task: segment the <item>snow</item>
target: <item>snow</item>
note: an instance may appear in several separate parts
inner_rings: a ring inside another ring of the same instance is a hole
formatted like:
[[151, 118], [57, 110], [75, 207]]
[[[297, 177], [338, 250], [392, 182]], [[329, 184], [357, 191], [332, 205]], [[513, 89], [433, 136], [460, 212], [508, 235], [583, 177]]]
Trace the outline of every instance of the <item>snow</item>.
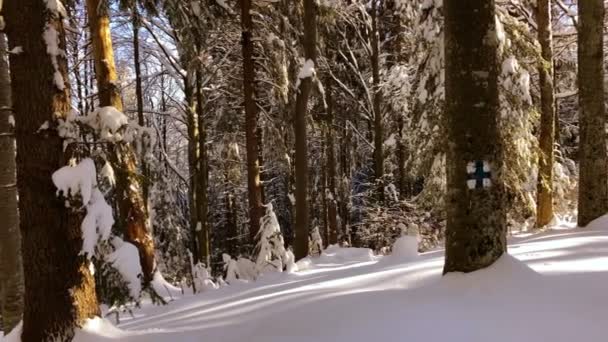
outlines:
[[116, 268], [128, 285], [130, 294], [133, 298], [139, 298], [141, 291], [141, 282], [140, 278], [142, 274], [142, 271], [139, 259], [139, 255], [137, 247], [131, 243], [122, 241], [120, 238], [114, 238], [112, 242], [115, 248], [114, 252], [107, 256], [106, 260], [111, 263]]
[[89, 158], [85, 158], [75, 166], [68, 165], [61, 168], [52, 174], [52, 180], [57, 190], [58, 195], [62, 194], [66, 197], [74, 196], [80, 194], [83, 205], [88, 204], [91, 199], [93, 188], [96, 184], [96, 170], [93, 160]]
[[85, 120], [88, 125], [99, 132], [101, 138], [111, 141], [115, 141], [122, 140], [122, 136], [118, 131], [129, 124], [129, 119], [124, 113], [111, 106], [105, 106], [97, 109], [89, 114]]
[[296, 88], [299, 88], [299, 84], [300, 85], [302, 80], [313, 77], [315, 74], [315, 64], [313, 60], [307, 59], [304, 63], [299, 71], [298, 76], [298, 78], [296, 84]]
[[[54, 68], [54, 75], [53, 77], [55, 86], [61, 91], [65, 90], [65, 82], [63, 76], [60, 71], [59, 65], [58, 58], [65, 54], [60, 48], [60, 43], [59, 34], [56, 29], [52, 26], [47, 24], [43, 33], [43, 39], [46, 44], [47, 48], [47, 52], [51, 58], [51, 62]], [[57, 11], [57, 7], [52, 8], [52, 6], [58, 6], [59, 2], [55, 0], [47, 0], [47, 7], [52, 11]], [[60, 8], [63, 8], [62, 4]]]
[[99, 190], [96, 187], [92, 192], [90, 201], [87, 205], [87, 214], [83, 220], [81, 226], [83, 241], [82, 253], [90, 257], [94, 255], [96, 246], [98, 241], [106, 241], [110, 236], [112, 227], [114, 223], [112, 208], [105, 200], [105, 199]]
[[15, 46], [14, 48], [9, 51], [9, 54], [19, 55], [20, 54], [24, 51], [22, 46]]
[[133, 312], [135, 317], [124, 316], [117, 328], [107, 320], [97, 318], [89, 321], [76, 334], [75, 342], [133, 341], [138, 342], [184, 341], [261, 342], [305, 341], [360, 342], [369, 341], [488, 342], [536, 341], [569, 342], [573, 341], [602, 342], [606, 340], [605, 318], [608, 313], [608, 296], [604, 290], [608, 279], [608, 215], [581, 229], [563, 222], [549, 230], [534, 234], [518, 234], [509, 238], [509, 252], [488, 268], [468, 274], [454, 273], [442, 277], [444, 251], [438, 250], [409, 256], [414, 241], [405, 238], [394, 246], [395, 254], [384, 257], [375, 256], [368, 249], [331, 246], [319, 257], [310, 257], [298, 263], [308, 265], [308, 269], [293, 273], [277, 273], [248, 282], [238, 282], [194, 295], [186, 295], [164, 306], [147, 305]]

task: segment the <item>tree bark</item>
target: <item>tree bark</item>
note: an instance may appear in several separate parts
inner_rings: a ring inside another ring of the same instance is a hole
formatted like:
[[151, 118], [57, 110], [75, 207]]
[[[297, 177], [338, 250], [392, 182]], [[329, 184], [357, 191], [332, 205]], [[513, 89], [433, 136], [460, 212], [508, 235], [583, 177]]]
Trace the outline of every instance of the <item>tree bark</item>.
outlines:
[[380, 34], [378, 22], [378, 0], [371, 0], [371, 14], [372, 24], [371, 43], [372, 53], [371, 57], [372, 75], [373, 106], [374, 120], [374, 124], [373, 128], [374, 134], [374, 164], [375, 176], [378, 187], [378, 195], [380, 200], [384, 201], [384, 187], [383, 183], [384, 169], [383, 142], [382, 98], [382, 90], [380, 84], [380, 47], [379, 36]]
[[326, 168], [327, 176], [328, 210], [327, 210], [329, 237], [328, 244], [338, 244], [339, 229], [337, 219], [337, 209], [336, 178], [336, 166], [334, 130], [333, 126], [334, 124], [333, 99], [331, 77], [326, 82], [327, 121], [327, 133], [326, 137], [327, 145], [327, 163]]
[[197, 194], [196, 198], [198, 214], [197, 238], [199, 246], [199, 260], [203, 261], [208, 268], [210, 265], [210, 251], [209, 228], [207, 223], [208, 209], [208, 203], [207, 194], [208, 182], [207, 177], [208, 173], [206, 143], [206, 133], [204, 119], [204, 107], [201, 70], [196, 70], [196, 82], [198, 130], [198, 150], [199, 150], [197, 171], [198, 175], [197, 190]]
[[[88, 268], [89, 262], [80, 253], [83, 244], [80, 226], [82, 214], [65, 207], [64, 200], [57, 197], [51, 178], [52, 173], [64, 165], [63, 142], [53, 127], [56, 119], [65, 117], [71, 108], [68, 83], [61, 90], [56, 86], [55, 75], [60, 74], [67, 81], [67, 62], [64, 55], [49, 56], [43, 37], [44, 30], [55, 30], [59, 39], [59, 48], [65, 51], [65, 32], [60, 14], [50, 12], [43, 1], [36, 0], [6, 1], [4, 11], [10, 47], [22, 46], [24, 53], [10, 55], [13, 102], [16, 122], [17, 154], [17, 174], [25, 290], [22, 342], [71, 341], [76, 326], [100, 313], [95, 293], [94, 279]], [[51, 129], [38, 130], [46, 122], [51, 123]]]
[[[144, 127], [146, 126], [144, 114], [144, 103], [142, 85], [142, 79], [140, 61], [141, 63], [139, 36], [139, 31], [141, 18], [136, 3], [134, 3], [132, 9], [133, 43], [134, 62], [135, 78], [136, 94], [137, 114], [139, 126]], [[142, 163], [142, 172], [143, 176], [142, 181], [143, 196], [144, 202], [147, 206], [149, 196], [150, 174], [147, 166], [144, 160]]]
[[585, 227], [593, 220], [608, 212], [608, 169], [606, 143], [604, 91], [603, 46], [604, 8], [603, 1], [595, 0], [580, 0], [578, 4], [579, 8], [578, 53], [578, 75], [580, 116], [579, 120], [580, 130], [579, 165], [578, 223], [580, 227]]
[[6, 38], [4, 34], [0, 34], [0, 216], [3, 222], [0, 226], [0, 315], [2, 319], [1, 326], [6, 336], [21, 320], [23, 312], [23, 272], [21, 254], [21, 235], [19, 229], [19, 217], [17, 195], [16, 162], [15, 158], [16, 152], [14, 132], [14, 117], [12, 111], [10, 81]]
[[194, 262], [203, 262], [198, 258], [200, 257], [197, 235], [198, 218], [197, 199], [198, 179], [197, 174], [198, 164], [197, 166], [198, 154], [198, 137], [197, 118], [194, 100], [194, 90], [192, 84], [192, 73], [188, 71], [188, 75], [184, 79], [184, 93], [187, 110], [188, 150], [189, 180], [190, 180], [188, 196], [189, 194], [190, 229], [193, 237], [192, 246], [192, 253], [194, 257]]
[[539, 166], [537, 190], [537, 214], [536, 227], [543, 227], [550, 223], [553, 218], [553, 176], [555, 120], [553, 77], [553, 55], [552, 48], [551, 11], [550, 0], [537, 0], [537, 9], [538, 38], [541, 46], [541, 52], [543, 59], [539, 68], [541, 103], [540, 134], [539, 145], [540, 150], [539, 157]]
[[[146, 287], [152, 279], [155, 271], [154, 248], [154, 243], [148, 227], [148, 215], [137, 165], [137, 159], [132, 147], [124, 142], [117, 142], [110, 146], [109, 158], [116, 172], [116, 187], [119, 211], [118, 221], [123, 229], [124, 239], [138, 248], [143, 277], [143, 283]], [[118, 86], [113, 53], [108, 10], [100, 0], [87, 0], [87, 9], [95, 62], [95, 68], [99, 97], [100, 107], [111, 106], [122, 112], [123, 107]]]
[[[308, 159], [307, 136], [307, 113], [308, 101], [313, 85], [313, 81], [312, 76], [301, 79], [296, 99], [295, 117], [294, 121], [295, 143], [295, 196], [296, 200], [295, 227], [295, 235], [294, 252], [296, 260], [302, 259], [308, 255], [309, 223], [309, 209], [307, 192], [308, 188]], [[304, 0], [304, 49], [306, 62], [310, 61], [314, 64], [316, 60], [317, 28], [317, 20], [316, 18], [318, 9], [314, 0]]]
[[252, 32], [253, 28], [251, 14], [251, 0], [240, 0], [241, 14], [242, 44], [243, 66], [243, 83], [245, 115], [246, 150], [247, 154], [247, 176], [248, 188], [250, 239], [253, 246], [255, 246], [256, 240], [256, 236], [260, 228], [260, 220], [263, 214], [261, 182], [260, 181], [260, 171], [257, 129], [258, 111], [254, 96], [255, 73], [253, 56], [254, 48], [252, 37]]
[[[447, 213], [446, 252], [444, 272], [470, 272], [489, 266], [506, 251], [506, 212], [504, 204], [503, 160], [503, 150], [498, 124], [497, 54], [498, 41], [496, 34], [494, 0], [448, 0], [444, 2], [445, 24], [445, 70], [446, 105], [445, 109], [448, 131], [447, 162]], [[478, 179], [469, 180], [472, 169], [483, 173]]]
[[86, 0], [91, 40], [95, 65], [95, 72], [97, 80], [98, 95], [100, 106], [114, 106], [117, 110], [122, 111], [122, 102], [120, 94], [120, 89], [118, 88], [111, 34], [110, 23], [110, 19], [106, 5], [100, 0]]

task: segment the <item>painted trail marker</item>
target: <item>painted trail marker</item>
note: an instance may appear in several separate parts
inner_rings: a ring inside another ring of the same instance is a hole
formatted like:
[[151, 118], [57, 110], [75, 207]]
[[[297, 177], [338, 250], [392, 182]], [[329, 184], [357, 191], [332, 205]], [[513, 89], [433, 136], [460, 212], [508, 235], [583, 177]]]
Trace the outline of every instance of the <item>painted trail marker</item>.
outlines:
[[469, 189], [473, 189], [488, 188], [491, 186], [491, 171], [490, 164], [486, 161], [474, 161], [467, 164], [467, 185]]

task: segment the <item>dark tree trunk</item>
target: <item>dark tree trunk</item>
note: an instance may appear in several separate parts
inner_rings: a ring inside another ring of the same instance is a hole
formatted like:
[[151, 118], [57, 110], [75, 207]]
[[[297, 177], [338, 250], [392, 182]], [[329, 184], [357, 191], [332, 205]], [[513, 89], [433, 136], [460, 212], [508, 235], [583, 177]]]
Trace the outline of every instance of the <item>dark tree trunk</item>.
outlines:
[[57, 115], [66, 116], [71, 107], [68, 87], [58, 88], [53, 78], [57, 71], [67, 81], [67, 62], [64, 56], [58, 54], [54, 64], [42, 36], [45, 30], [51, 28], [57, 31], [60, 42], [59, 47], [65, 51], [65, 33], [62, 21], [57, 14], [50, 15], [43, 1], [34, 0], [6, 1], [4, 11], [10, 48], [21, 46], [25, 53], [10, 55], [14, 111], [16, 121], [18, 190], [25, 288], [22, 342], [71, 341], [76, 326], [100, 313], [95, 292], [94, 279], [88, 268], [89, 262], [80, 254], [82, 243], [80, 224], [83, 215], [65, 207], [64, 200], [57, 197], [51, 178], [52, 173], [64, 165], [63, 144], [55, 129], [39, 130], [43, 123], [48, 122], [53, 126]]
[[498, 40], [495, 31], [495, 5], [493, 0], [448, 0], [444, 2], [445, 24], [445, 74], [446, 106], [445, 110], [448, 130], [447, 162], [447, 204], [446, 256], [444, 272], [470, 272], [489, 266], [506, 251], [506, 213], [504, 203], [504, 184], [502, 179], [503, 167], [503, 153], [500, 133], [498, 128], [497, 51]]
[[605, 214], [608, 210], [608, 170], [605, 127], [606, 117], [604, 100], [603, 35], [604, 6], [603, 1], [595, 0], [581, 0], [578, 4], [579, 8], [578, 65], [578, 74], [580, 113], [579, 123], [580, 128], [578, 217], [578, 225], [582, 227], [586, 226], [593, 220]]
[[210, 265], [210, 250], [209, 227], [207, 222], [208, 206], [207, 192], [208, 184], [207, 175], [208, 173], [206, 143], [206, 133], [204, 119], [204, 102], [202, 84], [202, 78], [201, 71], [197, 69], [196, 74], [197, 113], [198, 141], [198, 159], [197, 176], [198, 176], [196, 200], [198, 213], [197, 238], [198, 242], [199, 260], [204, 262], [208, 268]]
[[[307, 192], [308, 186], [308, 159], [307, 136], [307, 113], [308, 101], [313, 85], [313, 81], [312, 77], [306, 77], [301, 79], [296, 99], [296, 105], [294, 122], [295, 142], [295, 196], [296, 200], [295, 227], [295, 244], [294, 252], [296, 260], [302, 259], [308, 255], [309, 223], [308, 213], [309, 209]], [[317, 28], [317, 6], [314, 0], [304, 0], [304, 49], [306, 62], [310, 61], [314, 64], [316, 60]]]
[[[133, 4], [132, 15], [133, 37], [133, 48], [134, 60], [135, 78], [136, 94], [137, 112], [138, 124], [142, 127], [146, 126], [144, 114], [144, 103], [142, 85], [141, 61], [140, 52], [139, 31], [141, 18], [136, 4]], [[142, 158], [142, 168], [143, 178], [141, 183], [142, 187], [144, 203], [147, 205], [149, 194], [150, 174], [144, 158]], [[146, 151], [144, 151], [145, 156]]]
[[378, 0], [371, 0], [371, 14], [372, 24], [371, 43], [372, 53], [371, 57], [372, 75], [373, 108], [374, 118], [373, 133], [374, 131], [374, 162], [375, 176], [378, 187], [378, 195], [380, 200], [384, 201], [384, 192], [383, 179], [384, 171], [383, 140], [382, 99], [382, 90], [380, 84], [380, 47], [379, 36], [380, 34], [378, 22]]
[[539, 167], [537, 191], [537, 214], [536, 227], [542, 227], [550, 223], [553, 217], [553, 174], [555, 118], [553, 81], [553, 55], [552, 48], [551, 11], [550, 0], [537, 0], [537, 9], [538, 37], [541, 47], [543, 60], [539, 69], [541, 100], [541, 109], [539, 146], [540, 150], [539, 157]]
[[11, 108], [11, 89], [7, 51], [7, 44], [5, 35], [0, 33], [0, 217], [2, 221], [0, 228], [0, 308], [1, 326], [6, 336], [21, 320], [23, 312], [23, 273], [21, 253], [21, 235], [19, 229], [19, 221], [17, 195], [16, 164], [15, 156], [16, 152], [14, 130], [14, 117]]
[[327, 134], [326, 138], [327, 144], [326, 156], [327, 162], [326, 168], [327, 176], [327, 200], [328, 204], [327, 215], [329, 235], [328, 244], [338, 244], [339, 229], [337, 219], [337, 209], [336, 178], [336, 167], [334, 129], [334, 114], [333, 110], [334, 108], [331, 79], [327, 79], [326, 84], [327, 120]]
[[251, 14], [251, 0], [240, 0], [241, 14], [242, 44], [243, 66], [243, 87], [244, 93], [245, 123], [247, 162], [248, 197], [249, 205], [249, 230], [251, 243], [255, 246], [256, 236], [260, 227], [260, 221], [263, 212], [262, 201], [262, 193], [260, 179], [260, 170], [257, 129], [258, 109], [254, 97], [255, 75], [253, 54], [254, 48], [252, 37], [252, 32], [253, 28]]
[[[187, 110], [188, 150], [189, 178], [190, 181], [188, 194], [189, 198], [190, 228], [193, 237], [197, 236], [198, 217], [197, 200], [198, 179], [197, 174], [198, 164], [197, 166], [198, 154], [198, 132], [197, 123], [198, 123], [194, 101], [195, 99], [192, 78], [192, 73], [188, 71], [188, 75], [184, 79], [184, 93]], [[194, 262], [204, 262], [198, 258], [200, 257], [198, 242], [197, 238], [192, 238], [192, 253], [194, 257]]]

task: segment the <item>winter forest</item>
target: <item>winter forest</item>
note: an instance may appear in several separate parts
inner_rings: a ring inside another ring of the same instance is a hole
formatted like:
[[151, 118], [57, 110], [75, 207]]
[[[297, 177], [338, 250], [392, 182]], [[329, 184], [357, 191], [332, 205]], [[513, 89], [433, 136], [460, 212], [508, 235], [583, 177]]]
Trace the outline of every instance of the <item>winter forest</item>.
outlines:
[[606, 342], [605, 318], [608, 312], [608, 169], [605, 57], [607, 0], [0, 0], [0, 342], [203, 341], [207, 342], [404, 341], [512, 342], [517, 341]]

